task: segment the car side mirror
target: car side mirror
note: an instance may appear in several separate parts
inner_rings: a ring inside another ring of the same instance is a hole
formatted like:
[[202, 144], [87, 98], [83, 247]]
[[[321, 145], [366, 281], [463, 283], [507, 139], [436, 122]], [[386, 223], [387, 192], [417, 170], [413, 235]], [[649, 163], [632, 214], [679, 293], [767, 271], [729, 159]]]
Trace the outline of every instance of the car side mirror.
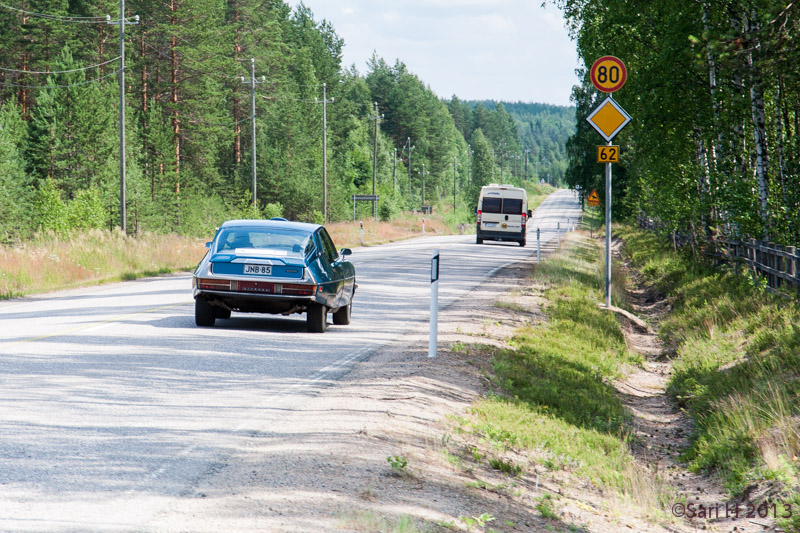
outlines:
[[533, 211], [529, 210], [527, 212], [527, 218], [531, 218], [532, 216], [532, 212]]
[[352, 255], [352, 250], [348, 248], [342, 248], [340, 251], [340, 255], [344, 257], [345, 256], [346, 256]]
[[208, 249], [210, 249], [213, 241], [209, 241], [205, 243], [205, 247]]

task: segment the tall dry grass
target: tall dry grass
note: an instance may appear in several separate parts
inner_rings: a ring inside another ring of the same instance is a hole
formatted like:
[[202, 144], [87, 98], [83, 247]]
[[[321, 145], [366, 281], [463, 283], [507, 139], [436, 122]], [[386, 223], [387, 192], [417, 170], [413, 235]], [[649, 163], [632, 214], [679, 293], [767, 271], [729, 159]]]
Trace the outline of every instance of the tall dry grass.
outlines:
[[33, 241], [14, 246], [0, 246], [0, 297], [6, 298], [93, 283], [118, 280], [183, 270], [191, 270], [205, 254], [204, 241], [181, 236], [146, 234], [134, 237], [125, 235], [118, 231], [92, 230], [65, 238], [59, 238], [53, 234], [41, 235]]

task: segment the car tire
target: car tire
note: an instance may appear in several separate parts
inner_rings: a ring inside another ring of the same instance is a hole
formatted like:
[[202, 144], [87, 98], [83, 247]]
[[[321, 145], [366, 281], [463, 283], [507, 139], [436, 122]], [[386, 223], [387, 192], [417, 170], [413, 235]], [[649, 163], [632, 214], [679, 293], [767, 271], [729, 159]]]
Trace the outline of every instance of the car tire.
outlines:
[[203, 297], [199, 296], [195, 300], [195, 321], [197, 326], [204, 327], [213, 327], [216, 319], [214, 307], [209, 304]]
[[347, 305], [340, 308], [333, 313], [333, 323], [336, 325], [349, 325], [351, 320], [352, 304], [352, 299]]
[[327, 324], [327, 309], [323, 304], [311, 303], [307, 309], [307, 331], [313, 333], [321, 333], [325, 332]]
[[215, 318], [220, 319], [230, 319], [231, 315], [231, 311], [232, 310], [221, 307], [214, 307], [215, 313]]
[[524, 239], [520, 241], [519, 242], [519, 243], [521, 247], [525, 247], [526, 245], [526, 240]]
[[483, 244], [483, 239], [481, 238], [476, 238], [476, 244], [480, 245]]

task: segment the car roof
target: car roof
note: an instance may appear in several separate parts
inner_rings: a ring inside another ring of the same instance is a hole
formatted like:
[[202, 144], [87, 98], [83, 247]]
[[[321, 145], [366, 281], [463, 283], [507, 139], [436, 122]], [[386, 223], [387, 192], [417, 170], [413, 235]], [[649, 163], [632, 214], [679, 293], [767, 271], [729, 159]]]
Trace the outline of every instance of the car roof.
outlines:
[[228, 229], [240, 227], [272, 229], [295, 230], [312, 233], [322, 226], [318, 224], [282, 220], [248, 219], [238, 219], [236, 220], [228, 220], [221, 225], [219, 229]]

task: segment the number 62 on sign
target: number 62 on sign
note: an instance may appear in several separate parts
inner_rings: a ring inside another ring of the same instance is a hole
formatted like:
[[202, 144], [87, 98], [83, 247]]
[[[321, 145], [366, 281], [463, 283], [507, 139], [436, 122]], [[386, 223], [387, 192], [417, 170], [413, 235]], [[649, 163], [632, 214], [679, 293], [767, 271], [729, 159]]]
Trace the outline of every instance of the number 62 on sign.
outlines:
[[601, 145], [597, 147], [597, 163], [619, 163], [619, 146], [615, 145]]

